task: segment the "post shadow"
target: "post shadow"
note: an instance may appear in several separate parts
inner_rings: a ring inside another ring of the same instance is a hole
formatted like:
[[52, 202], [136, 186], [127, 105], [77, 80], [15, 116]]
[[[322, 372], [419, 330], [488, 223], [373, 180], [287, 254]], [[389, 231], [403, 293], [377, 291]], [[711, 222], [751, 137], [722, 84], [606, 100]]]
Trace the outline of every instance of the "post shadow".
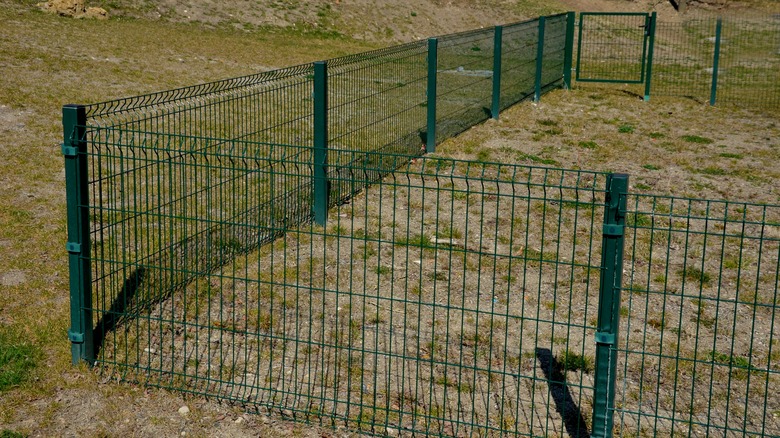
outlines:
[[548, 383], [552, 397], [556, 406], [556, 410], [561, 416], [563, 420], [565, 429], [570, 436], [576, 438], [590, 438], [590, 434], [580, 409], [576, 404], [573, 399], [566, 383], [562, 365], [555, 358], [549, 349], [543, 348], [536, 348], [536, 355], [541, 369]]
[[120, 292], [114, 299], [108, 311], [102, 315], [95, 328], [93, 338], [95, 357], [99, 354], [107, 333], [115, 329], [119, 322], [121, 317], [126, 315], [126, 311], [136, 294], [145, 276], [145, 268], [138, 268], [126, 279]]

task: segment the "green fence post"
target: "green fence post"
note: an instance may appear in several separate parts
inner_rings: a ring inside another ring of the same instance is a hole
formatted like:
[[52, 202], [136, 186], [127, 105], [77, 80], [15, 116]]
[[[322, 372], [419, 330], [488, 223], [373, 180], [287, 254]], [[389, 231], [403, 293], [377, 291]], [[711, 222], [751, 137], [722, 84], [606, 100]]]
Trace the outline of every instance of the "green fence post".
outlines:
[[617, 360], [615, 351], [618, 335], [621, 288], [622, 284], [626, 198], [628, 187], [628, 174], [613, 174], [608, 177], [605, 215], [603, 228], [601, 268], [596, 339], [595, 379], [592, 438], [612, 437], [614, 421], [615, 378], [617, 369]]
[[503, 26], [496, 26], [494, 30], [494, 52], [493, 75], [492, 106], [492, 118], [497, 120], [499, 117], [501, 97], [501, 80], [502, 58], [502, 50]]
[[319, 61], [314, 63], [314, 139], [313, 162], [313, 213], [315, 225], [326, 226], [328, 203], [327, 157], [328, 141], [328, 110], [327, 61]]
[[539, 19], [538, 35], [536, 68], [534, 101], [537, 102], [540, 100], [541, 96], [543, 65], [543, 61], [545, 30], [545, 23], [546, 17], [542, 16]]
[[644, 100], [649, 101], [650, 99], [652, 76], [653, 59], [654, 55], [654, 49], [656, 26], [657, 13], [653, 12], [650, 17], [647, 30], [648, 34], [648, 39], [649, 45], [647, 59], [647, 66], [646, 71]]
[[428, 38], [428, 59], [427, 94], [427, 122], [426, 145], [426, 152], [431, 153], [435, 152], [436, 140], [436, 112], [437, 90], [438, 54], [438, 38]]
[[567, 12], [567, 25], [565, 47], [565, 53], [563, 71], [564, 89], [572, 89], [572, 73], [574, 36], [575, 30], [575, 12]]
[[66, 246], [69, 256], [69, 279], [71, 323], [68, 333], [72, 351], [72, 361], [74, 365], [83, 360], [90, 364], [94, 364], [94, 343], [91, 307], [91, 279], [88, 175], [86, 131], [86, 107], [79, 105], [65, 105], [62, 111], [63, 137], [62, 152], [65, 158], [67, 226], [67, 241]]
[[721, 46], [722, 22], [722, 17], [718, 17], [716, 27], [716, 31], [714, 52], [713, 67], [711, 91], [710, 101], [710, 105], [713, 106], [716, 104], [717, 88], [719, 68], [719, 62]]

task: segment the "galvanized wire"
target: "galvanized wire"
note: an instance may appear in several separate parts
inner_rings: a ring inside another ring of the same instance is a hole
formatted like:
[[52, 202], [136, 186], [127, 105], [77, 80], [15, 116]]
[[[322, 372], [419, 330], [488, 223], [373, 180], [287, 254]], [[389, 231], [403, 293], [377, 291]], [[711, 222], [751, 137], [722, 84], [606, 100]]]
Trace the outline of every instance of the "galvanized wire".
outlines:
[[563, 77], [563, 70], [566, 51], [567, 14], [559, 14], [545, 18], [545, 31], [543, 45], [542, 79], [540, 86], [543, 93], [549, 91], [562, 85]]
[[440, 141], [452, 137], [474, 125], [487, 120], [491, 115], [493, 64], [494, 28], [488, 28], [439, 37], [438, 61], [437, 118], [437, 129], [436, 138]]
[[778, 296], [780, 281], [780, 206], [642, 195], [628, 195], [627, 267], [623, 305], [625, 315], [619, 349], [618, 404], [616, 424], [620, 435], [719, 436], [743, 435], [758, 436], [778, 436], [780, 432], [780, 401], [776, 396], [780, 388], [780, 333], [778, 322]]
[[532, 97], [534, 93], [537, 56], [538, 34], [538, 19], [527, 21], [504, 26], [502, 38], [501, 106], [502, 110], [522, 100]]
[[[375, 183], [331, 212], [326, 229], [309, 223], [287, 228], [283, 219], [256, 222], [284, 209], [274, 203], [258, 203], [272, 211], [256, 211], [243, 203], [272, 198], [272, 181], [296, 181], [310, 177], [307, 161], [265, 159], [288, 146], [245, 143], [219, 151], [201, 144], [209, 139], [168, 137], [147, 154], [139, 147], [119, 156], [113, 147], [95, 144], [90, 157], [97, 163], [135, 161], [134, 170], [122, 177], [133, 201], [91, 208], [92, 217], [123, 216], [110, 226], [95, 230], [94, 277], [101, 286], [96, 289], [95, 315], [104, 340], [97, 363], [124, 379], [277, 409], [295, 418], [323, 424], [339, 424], [376, 434], [417, 433], [450, 435], [500, 433], [546, 436], [563, 431], [583, 434], [587, 426], [579, 407], [588, 411], [593, 384], [588, 367], [566, 358], [592, 357], [597, 288], [590, 288], [599, 268], [599, 247], [593, 243], [602, 216], [606, 174], [467, 162], [425, 156], [410, 163], [406, 155], [342, 150], [336, 175], [357, 186]], [[376, 182], [372, 176], [390, 162], [401, 169]], [[243, 242], [262, 242], [285, 232], [283, 236], [251, 253]], [[109, 177], [95, 179], [108, 190], [121, 190]]]
[[[715, 86], [715, 102], [732, 104], [762, 109], [776, 109], [780, 107], [780, 46], [780, 19], [770, 17], [759, 19], [724, 17], [722, 23], [722, 32], [720, 36], [720, 50], [717, 54], [719, 64]], [[712, 96], [716, 57], [717, 20], [713, 18], [690, 19], [679, 23], [658, 23], [656, 32], [655, 55], [653, 63], [652, 90], [654, 94], [690, 97], [701, 102], [709, 102]]]

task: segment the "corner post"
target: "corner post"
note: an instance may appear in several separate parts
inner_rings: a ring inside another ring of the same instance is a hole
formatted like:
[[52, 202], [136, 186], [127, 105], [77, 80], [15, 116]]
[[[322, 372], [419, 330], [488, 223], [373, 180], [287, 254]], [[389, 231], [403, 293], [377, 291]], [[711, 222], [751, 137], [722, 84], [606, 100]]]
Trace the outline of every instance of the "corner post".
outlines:
[[67, 226], [67, 241], [66, 245], [69, 261], [69, 280], [71, 324], [67, 334], [71, 343], [72, 361], [74, 365], [84, 361], [91, 365], [95, 360], [95, 351], [93, 331], [91, 285], [90, 236], [89, 209], [88, 170], [86, 132], [86, 107], [82, 105], [64, 105], [62, 112], [63, 135], [62, 152], [65, 158]]
[[650, 17], [647, 27], [649, 45], [648, 49], [646, 74], [645, 81], [645, 87], [644, 100], [649, 101], [650, 99], [652, 78], [652, 72], [654, 52], [655, 36], [656, 31], [657, 13], [653, 12]]
[[574, 36], [575, 28], [575, 12], [567, 12], [567, 25], [565, 45], [565, 53], [563, 71], [564, 88], [568, 90], [572, 89], [572, 73]]
[[492, 107], [491, 112], [492, 118], [497, 120], [499, 117], [501, 98], [501, 79], [502, 57], [503, 26], [495, 26], [494, 33], [494, 49], [493, 78], [492, 101]]
[[628, 185], [628, 174], [611, 174], [607, 181], [606, 205], [603, 229], [601, 270], [598, 309], [598, 318], [596, 335], [595, 384], [594, 392], [593, 423], [592, 438], [612, 438], [614, 422], [614, 405], [617, 364], [616, 349], [618, 334], [621, 298], [624, 244], [625, 238], [624, 234]]
[[426, 152], [431, 153], [435, 152], [436, 140], [436, 122], [437, 82], [438, 60], [438, 38], [428, 38], [428, 55], [427, 62], [428, 66], [427, 81], [427, 122], [426, 145]]
[[717, 90], [719, 67], [719, 62], [721, 47], [722, 23], [722, 17], [718, 17], [716, 27], [715, 45], [714, 50], [713, 68], [710, 101], [710, 105], [713, 106], [716, 104]]
[[546, 17], [542, 15], [539, 19], [537, 53], [536, 66], [535, 85], [534, 102], [539, 102], [541, 97], [542, 89], [542, 84], [541, 84], [543, 72], [543, 59], [545, 39], [545, 31]]
[[328, 141], [328, 102], [327, 61], [319, 61], [314, 63], [314, 138], [313, 161], [313, 209], [314, 223], [324, 227], [327, 220], [328, 198], [327, 163]]

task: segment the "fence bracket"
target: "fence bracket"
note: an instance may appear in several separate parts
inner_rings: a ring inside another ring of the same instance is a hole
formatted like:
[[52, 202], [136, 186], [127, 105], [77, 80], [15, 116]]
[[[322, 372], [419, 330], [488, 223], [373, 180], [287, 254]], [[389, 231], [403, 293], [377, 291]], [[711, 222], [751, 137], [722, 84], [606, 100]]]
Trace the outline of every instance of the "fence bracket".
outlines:
[[616, 345], [616, 337], [614, 333], [604, 332], [596, 332], [595, 337], [595, 341], [597, 345], [603, 345], [612, 346]]
[[68, 333], [68, 338], [72, 344], [83, 344], [84, 342], [84, 333], [82, 332], [76, 332], [69, 330]]
[[66, 249], [68, 253], [73, 254], [81, 254], [82, 250], [82, 248], [81, 244], [73, 242], [67, 242], [66, 245]]
[[603, 224], [603, 235], [607, 237], [619, 237], [624, 236], [624, 225], [612, 224]]
[[66, 157], [71, 158], [76, 157], [78, 154], [78, 150], [76, 147], [68, 146], [64, 144], [61, 147], [62, 154]]

